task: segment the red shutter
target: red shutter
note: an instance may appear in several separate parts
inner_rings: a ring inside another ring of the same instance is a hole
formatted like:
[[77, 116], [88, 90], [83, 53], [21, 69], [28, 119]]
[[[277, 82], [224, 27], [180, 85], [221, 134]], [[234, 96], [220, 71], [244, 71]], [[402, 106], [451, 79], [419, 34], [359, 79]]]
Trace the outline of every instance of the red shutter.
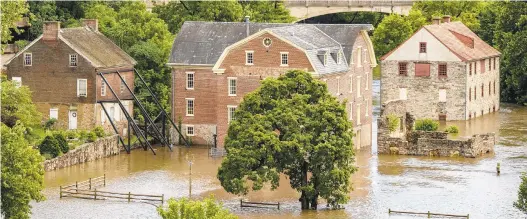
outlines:
[[430, 64], [428, 63], [416, 63], [415, 66], [415, 76], [430, 76]]

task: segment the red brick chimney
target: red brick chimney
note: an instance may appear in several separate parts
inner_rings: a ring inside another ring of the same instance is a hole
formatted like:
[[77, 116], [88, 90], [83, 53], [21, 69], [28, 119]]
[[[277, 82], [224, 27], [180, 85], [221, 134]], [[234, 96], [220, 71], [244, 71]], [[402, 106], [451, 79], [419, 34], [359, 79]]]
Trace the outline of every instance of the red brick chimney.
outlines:
[[57, 40], [59, 31], [60, 31], [60, 22], [56, 21], [45, 21], [43, 27], [43, 40]]
[[443, 17], [443, 21], [441, 22], [446, 23], [450, 23], [451, 19], [451, 16], [449, 15], [444, 15]]
[[82, 25], [83, 26], [87, 26], [93, 30], [96, 31], [98, 31], [98, 20], [96, 19], [81, 19]]
[[440, 20], [442, 19], [439, 17], [433, 17], [432, 20], [432, 24], [434, 25], [438, 25], [442, 22]]

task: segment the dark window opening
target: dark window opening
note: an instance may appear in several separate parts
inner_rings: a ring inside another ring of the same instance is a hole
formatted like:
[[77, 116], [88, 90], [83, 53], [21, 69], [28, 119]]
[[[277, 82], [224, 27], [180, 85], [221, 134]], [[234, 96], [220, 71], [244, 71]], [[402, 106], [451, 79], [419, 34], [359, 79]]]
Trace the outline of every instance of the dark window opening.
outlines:
[[427, 53], [427, 46], [426, 42], [420, 42], [419, 51], [421, 53]]
[[407, 73], [407, 63], [405, 62], [401, 62], [403, 63], [399, 63], [399, 75], [405, 75], [406, 77]]
[[439, 77], [447, 77], [447, 65], [445, 64], [439, 64], [438, 73]]

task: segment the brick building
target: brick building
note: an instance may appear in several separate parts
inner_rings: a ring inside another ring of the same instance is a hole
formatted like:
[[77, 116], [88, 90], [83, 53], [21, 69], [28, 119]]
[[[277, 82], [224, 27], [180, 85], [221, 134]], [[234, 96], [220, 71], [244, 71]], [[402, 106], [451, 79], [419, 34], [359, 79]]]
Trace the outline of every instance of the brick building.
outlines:
[[381, 103], [386, 103], [395, 100], [407, 100], [408, 111], [417, 118], [429, 118], [443, 120], [466, 120], [497, 111], [499, 107], [499, 96], [500, 92], [499, 83], [499, 60], [501, 53], [486, 43], [461, 22], [450, 22], [450, 16], [444, 16], [441, 23], [440, 18], [433, 18], [433, 24], [424, 26], [415, 33], [406, 41], [381, 58]]
[[229, 122], [236, 108], [246, 94], [256, 89], [265, 77], [276, 77], [292, 69], [306, 70], [327, 83], [329, 91], [342, 101], [347, 100], [347, 110], [352, 121], [356, 135], [354, 145], [358, 148], [371, 145], [372, 92], [370, 91], [372, 83], [371, 73], [376, 64], [373, 47], [366, 31], [373, 29], [371, 25], [286, 24], [254, 23], [247, 22], [238, 23], [218, 22], [185, 22], [174, 42], [168, 65], [172, 67], [172, 113], [174, 121], [181, 119], [184, 133], [191, 137], [194, 143], [211, 145], [213, 141], [213, 134], [217, 134], [219, 148], [223, 146]]
[[[97, 73], [118, 70], [133, 89], [134, 74], [133, 69], [136, 61], [122, 50], [109, 39], [99, 32], [97, 20], [87, 19], [82, 21], [83, 26], [75, 28], [60, 28], [60, 22], [44, 22], [43, 34], [29, 44], [9, 60], [5, 64], [8, 78], [29, 87], [32, 92], [32, 98], [38, 109], [43, 115], [44, 119], [57, 118], [59, 127], [71, 129], [90, 129], [97, 125], [103, 125], [110, 131], [110, 125], [106, 116], [97, 101], [112, 101], [116, 99]], [[116, 74], [107, 74], [105, 76], [111, 86], [120, 98], [124, 99], [123, 103], [129, 112], [133, 114], [133, 104], [131, 94], [124, 86]], [[127, 123], [117, 103], [104, 103], [106, 108], [119, 126], [119, 132], [126, 132], [125, 128]]]

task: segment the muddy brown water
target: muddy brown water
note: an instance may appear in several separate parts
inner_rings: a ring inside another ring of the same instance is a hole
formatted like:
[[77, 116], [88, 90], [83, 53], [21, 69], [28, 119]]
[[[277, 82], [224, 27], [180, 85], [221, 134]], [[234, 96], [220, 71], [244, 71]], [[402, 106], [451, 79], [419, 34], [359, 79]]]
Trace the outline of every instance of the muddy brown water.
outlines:
[[[239, 209], [239, 198], [224, 191], [216, 178], [217, 170], [221, 163], [221, 159], [207, 157], [207, 149], [191, 148], [176, 148], [171, 153], [167, 148], [157, 147], [157, 155], [153, 155], [150, 151], [134, 150], [131, 154], [125, 154], [45, 173], [45, 193], [47, 200], [39, 203], [32, 203], [32, 218], [159, 218], [154, 205], [143, 203], [130, 203], [115, 201], [99, 201], [67, 198], [59, 199], [59, 186], [73, 183], [106, 174], [107, 178], [107, 186], [99, 189], [107, 191], [155, 194], [163, 194], [167, 197], [189, 197], [189, 166], [185, 155], [190, 154], [194, 157], [192, 169], [192, 198], [201, 198], [213, 195], [224, 203], [229, 209], [242, 218], [425, 218], [420, 216], [388, 214], [388, 209], [404, 211], [447, 213], [452, 214], [470, 214], [470, 218], [521, 218], [526, 217], [512, 206], [517, 197], [517, 193], [521, 172], [527, 171], [527, 107], [502, 104], [501, 111], [466, 122], [451, 122], [441, 125], [441, 130], [451, 124], [457, 125], [461, 132], [451, 138], [462, 138], [476, 133], [495, 132], [499, 137], [494, 153], [476, 159], [380, 155], [376, 155], [376, 139], [371, 150], [358, 151], [356, 158], [359, 169], [351, 178], [354, 190], [350, 193], [350, 200], [342, 210], [328, 210], [323, 207], [317, 211], [301, 211], [298, 200], [299, 194], [289, 187], [287, 179], [281, 178], [279, 189], [272, 191], [267, 189], [251, 193], [244, 198], [252, 201], [273, 202], [281, 202], [281, 210], [273, 209]], [[495, 169], [497, 162], [501, 163], [501, 175], [497, 177]], [[374, 81], [374, 94], [378, 97], [379, 83]], [[378, 106], [374, 113], [378, 113]]]

